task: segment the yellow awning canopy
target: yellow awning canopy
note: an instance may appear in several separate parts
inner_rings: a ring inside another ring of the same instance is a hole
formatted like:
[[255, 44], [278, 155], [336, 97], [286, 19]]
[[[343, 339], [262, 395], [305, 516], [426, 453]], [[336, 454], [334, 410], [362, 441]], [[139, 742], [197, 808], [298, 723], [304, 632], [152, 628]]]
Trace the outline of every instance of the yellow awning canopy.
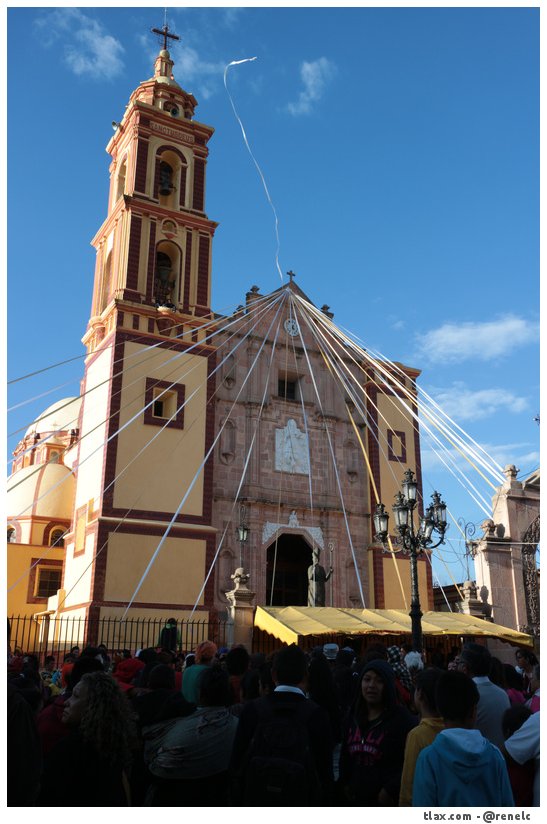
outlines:
[[[254, 625], [287, 644], [297, 643], [306, 636], [384, 634], [411, 634], [411, 619], [404, 610], [356, 609], [346, 609], [330, 607], [256, 607]], [[532, 636], [490, 622], [483, 619], [459, 613], [428, 611], [422, 616], [422, 630], [424, 637], [443, 636], [461, 636], [494, 637], [514, 645], [533, 647]]]

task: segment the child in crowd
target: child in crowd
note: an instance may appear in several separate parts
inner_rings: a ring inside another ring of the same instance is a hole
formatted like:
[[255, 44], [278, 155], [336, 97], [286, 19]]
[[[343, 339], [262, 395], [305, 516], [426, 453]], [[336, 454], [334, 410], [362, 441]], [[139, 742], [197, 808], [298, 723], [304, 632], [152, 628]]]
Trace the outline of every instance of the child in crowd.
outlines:
[[465, 806], [494, 807], [515, 806], [505, 761], [498, 748], [492, 744], [474, 727], [479, 699], [479, 692], [473, 680], [461, 672], [448, 671], [440, 676], [436, 691], [436, 701], [438, 710], [444, 721], [445, 729], [439, 732], [433, 743], [421, 751], [417, 759], [413, 787], [413, 807], [452, 807]]

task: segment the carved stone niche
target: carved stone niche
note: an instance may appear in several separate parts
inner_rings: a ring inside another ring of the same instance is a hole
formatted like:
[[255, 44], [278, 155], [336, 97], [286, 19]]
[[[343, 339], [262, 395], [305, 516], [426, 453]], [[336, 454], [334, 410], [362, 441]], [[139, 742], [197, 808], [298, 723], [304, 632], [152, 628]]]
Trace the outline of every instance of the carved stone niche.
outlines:
[[359, 467], [357, 446], [353, 440], [348, 439], [344, 446], [346, 470], [350, 483], [354, 483], [358, 480]]
[[221, 463], [228, 464], [232, 463], [235, 457], [236, 447], [236, 436], [237, 430], [234, 422], [229, 420], [225, 421], [219, 441], [219, 456]]
[[236, 384], [236, 362], [233, 354], [230, 354], [225, 357], [222, 372], [222, 377], [223, 383], [226, 388], [230, 389]]

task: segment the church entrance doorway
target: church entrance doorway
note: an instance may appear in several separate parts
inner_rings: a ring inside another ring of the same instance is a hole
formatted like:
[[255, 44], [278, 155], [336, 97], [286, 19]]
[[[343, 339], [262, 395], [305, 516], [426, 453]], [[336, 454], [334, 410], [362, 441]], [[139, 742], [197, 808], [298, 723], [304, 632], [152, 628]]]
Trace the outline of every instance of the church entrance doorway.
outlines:
[[[266, 606], [307, 606], [308, 598], [308, 582], [307, 571], [312, 562], [312, 548], [301, 536], [284, 534], [267, 549], [266, 592]], [[275, 563], [275, 580], [273, 580]]]

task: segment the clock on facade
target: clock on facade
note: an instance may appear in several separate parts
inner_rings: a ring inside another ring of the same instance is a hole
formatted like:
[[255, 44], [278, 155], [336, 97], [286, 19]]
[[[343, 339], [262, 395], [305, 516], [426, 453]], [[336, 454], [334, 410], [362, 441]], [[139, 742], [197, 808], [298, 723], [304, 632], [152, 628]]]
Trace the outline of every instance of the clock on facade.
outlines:
[[297, 322], [292, 318], [287, 318], [284, 323], [284, 327], [287, 333], [292, 337], [296, 336], [299, 332], [299, 328]]

